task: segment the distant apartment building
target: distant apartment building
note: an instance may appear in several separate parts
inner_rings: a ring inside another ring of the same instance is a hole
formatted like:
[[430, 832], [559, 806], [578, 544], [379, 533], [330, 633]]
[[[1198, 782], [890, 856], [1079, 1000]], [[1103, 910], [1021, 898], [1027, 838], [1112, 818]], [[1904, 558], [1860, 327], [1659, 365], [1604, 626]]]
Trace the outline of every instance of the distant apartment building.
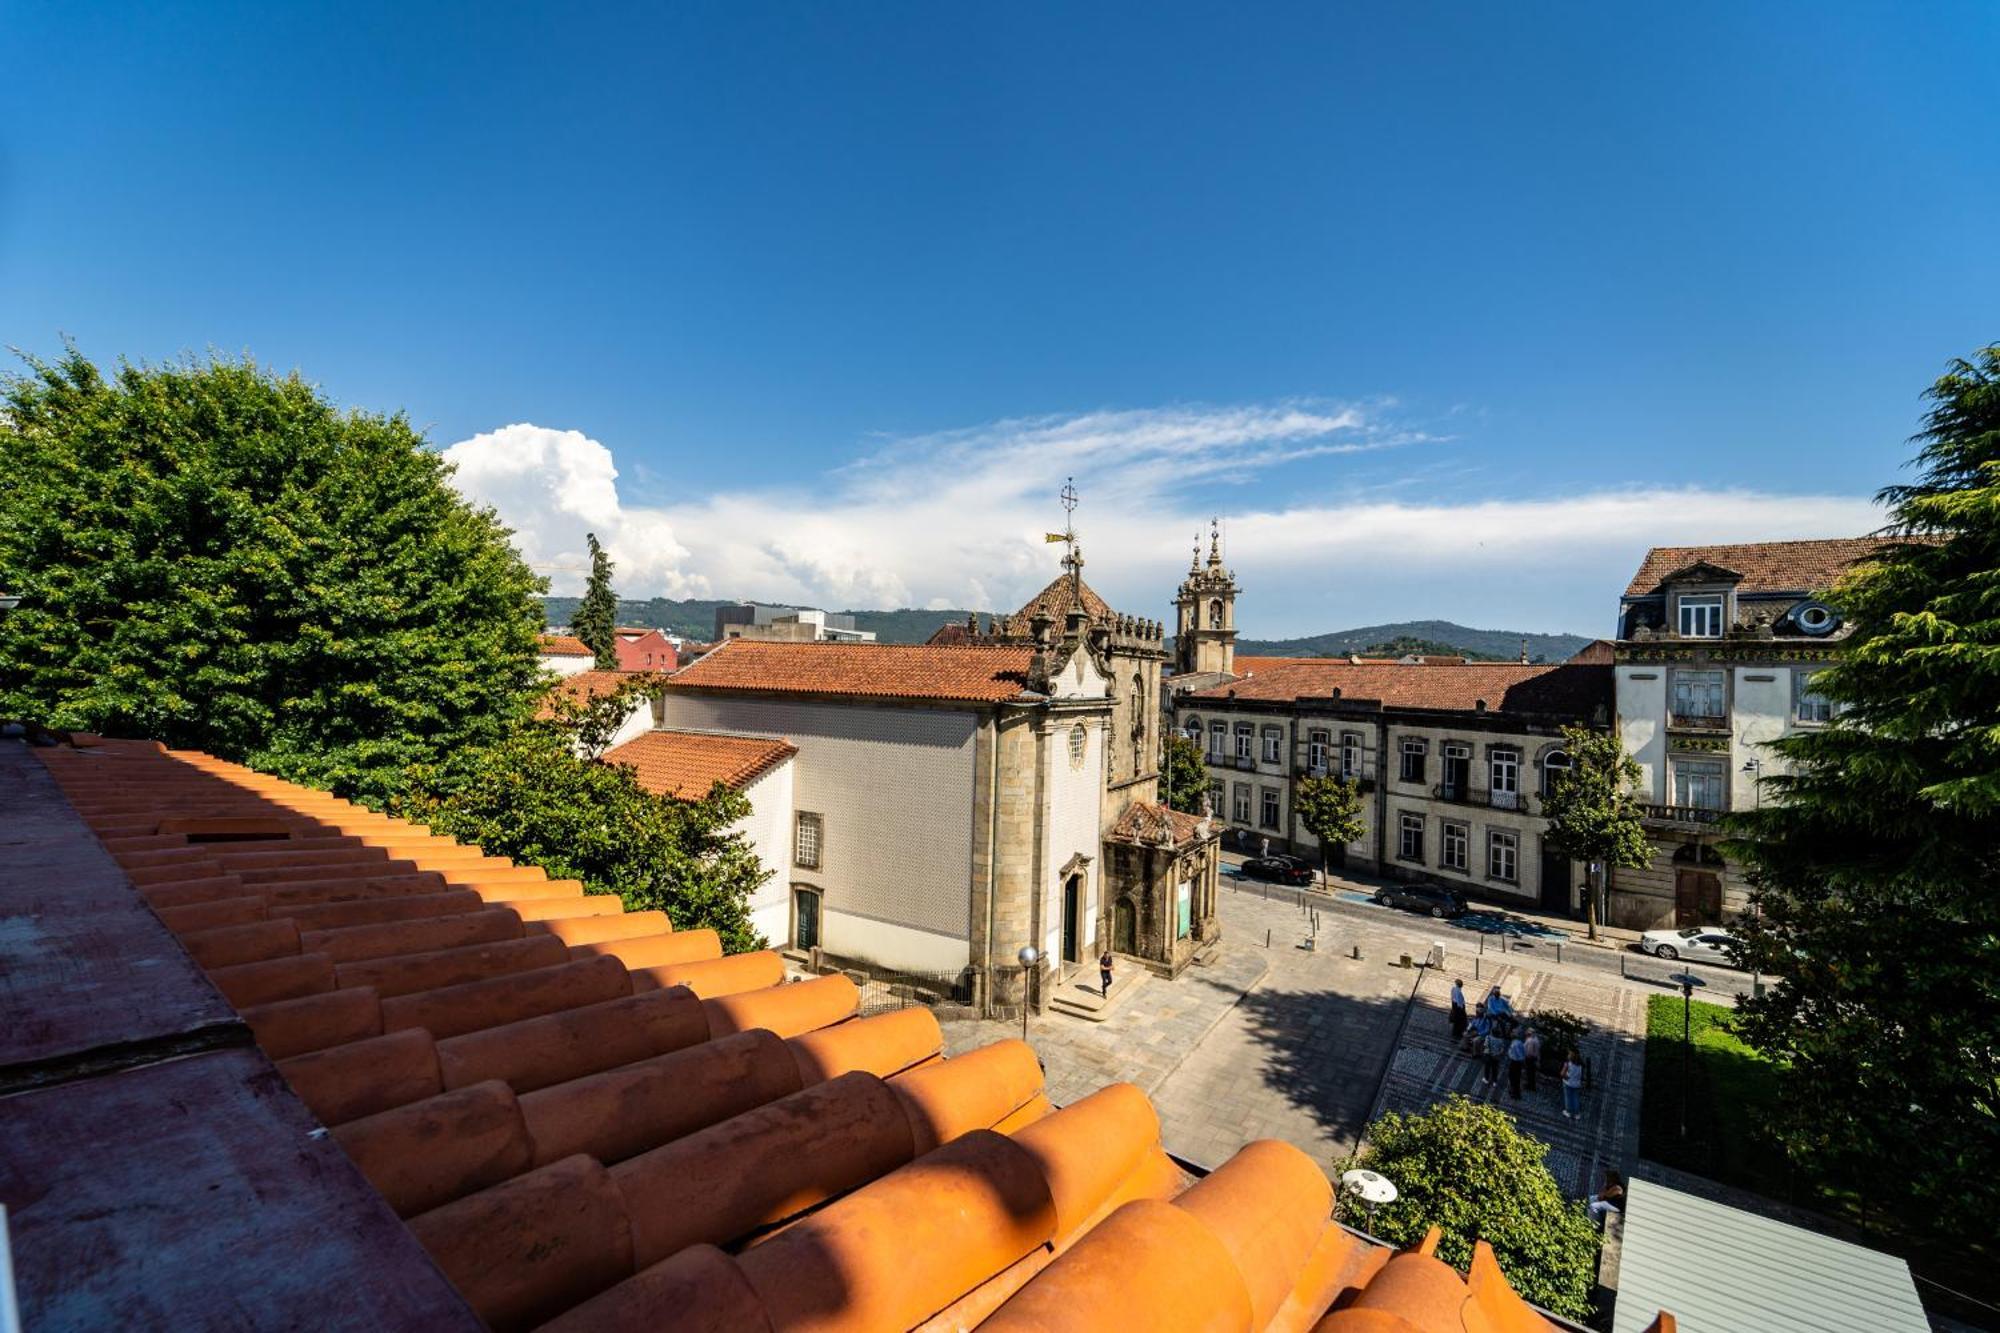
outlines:
[[620, 672], [672, 672], [679, 665], [678, 644], [661, 629], [649, 627], [621, 627], [616, 630], [614, 648]]
[[1441, 882], [1475, 895], [1561, 913], [1579, 909], [1583, 868], [1546, 845], [1540, 803], [1553, 776], [1569, 766], [1560, 729], [1566, 724], [1608, 727], [1612, 697], [1610, 650], [1599, 644], [1568, 663], [1553, 665], [1237, 658], [1241, 676], [1175, 696], [1175, 726], [1204, 749], [1211, 809], [1243, 849], [1293, 852], [1318, 862], [1319, 843], [1297, 818], [1294, 788], [1303, 778], [1334, 775], [1358, 781], [1365, 796], [1361, 837], [1330, 852], [1331, 863], [1383, 877]]
[[1833, 705], [1813, 688], [1814, 674], [1828, 663], [1848, 630], [1836, 609], [1820, 599], [1847, 568], [1881, 546], [1878, 538], [1652, 548], [1621, 597], [1615, 664], [1618, 723], [1625, 747], [1642, 768], [1642, 798], [1656, 853], [1652, 865], [1640, 870], [1617, 870], [1611, 877], [1608, 918], [1614, 924], [1638, 928], [1716, 923], [1746, 907], [1747, 883], [1722, 852], [1720, 821], [1728, 812], [1751, 809], [1762, 799], [1759, 780], [1782, 772], [1783, 761], [1769, 743], [1830, 721]]
[[715, 640], [721, 642], [730, 639], [777, 642], [873, 642], [877, 638], [873, 632], [857, 630], [853, 615], [832, 613], [814, 609], [803, 609], [753, 604], [719, 607], [715, 613]]

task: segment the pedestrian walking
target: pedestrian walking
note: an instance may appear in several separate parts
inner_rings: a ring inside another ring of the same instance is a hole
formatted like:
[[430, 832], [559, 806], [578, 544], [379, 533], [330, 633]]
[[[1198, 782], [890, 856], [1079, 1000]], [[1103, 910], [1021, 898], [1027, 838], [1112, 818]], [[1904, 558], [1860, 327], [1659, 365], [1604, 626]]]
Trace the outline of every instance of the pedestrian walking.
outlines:
[[1583, 1083], [1583, 1065], [1578, 1052], [1572, 1051], [1567, 1054], [1561, 1073], [1564, 1105], [1563, 1114], [1565, 1118], [1581, 1118], [1581, 1094]]
[[1492, 1023], [1485, 1041], [1484, 1054], [1484, 1071], [1483, 1084], [1487, 1086], [1496, 1086], [1500, 1076], [1501, 1064], [1506, 1055], [1508, 1043], [1501, 1033], [1497, 1023]]
[[1537, 1091], [1537, 1080], [1542, 1048], [1541, 1038], [1534, 1028], [1528, 1027], [1523, 1040], [1525, 1059], [1524, 1073], [1527, 1089], [1530, 1093]]
[[1514, 1100], [1521, 1100], [1524, 1067], [1526, 1060], [1525, 1044], [1522, 1038], [1516, 1034], [1509, 1043], [1507, 1049], [1509, 1093]]
[[1113, 977], [1113, 954], [1108, 948], [1100, 956], [1099, 963], [1101, 982], [1101, 993], [1107, 1000]]
[[1462, 980], [1455, 979], [1450, 989], [1450, 1027], [1454, 1043], [1461, 1041], [1464, 1037], [1468, 1022], [1467, 1008], [1462, 986]]

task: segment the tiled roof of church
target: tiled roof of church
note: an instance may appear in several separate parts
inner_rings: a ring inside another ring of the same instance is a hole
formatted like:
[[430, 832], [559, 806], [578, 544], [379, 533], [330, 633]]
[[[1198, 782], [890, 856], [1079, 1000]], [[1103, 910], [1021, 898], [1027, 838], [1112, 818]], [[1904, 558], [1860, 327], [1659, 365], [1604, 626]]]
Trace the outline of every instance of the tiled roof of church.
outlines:
[[1070, 609], [1080, 606], [1092, 623], [1111, 622], [1118, 616], [1108, 603], [1086, 584], [1065, 573], [1049, 584], [1007, 619], [1003, 631], [1007, 636], [1025, 638], [1031, 634], [1031, 620], [1039, 613], [1050, 617], [1054, 634], [1061, 635]]
[[87, 867], [52, 894], [45, 873], [0, 879], [0, 909], [28, 926], [0, 940], [0, 996], [41, 1021], [0, 1030], [0, 1087], [44, 1086], [0, 1100], [0, 1145], [26, 1326], [67, 1323], [592, 1330], [1141, 1327], [1436, 1333], [1473, 1326], [1509, 1333], [1553, 1327], [1511, 1290], [1482, 1241], [1464, 1277], [1420, 1249], [1396, 1256], [1330, 1220], [1331, 1187], [1320, 1165], [1288, 1144], [1254, 1141], [1198, 1182], [1166, 1155], [1145, 1094], [1118, 1083], [1056, 1110], [1030, 1047], [1008, 1039], [946, 1059], [938, 1023], [921, 1007], [860, 1019], [856, 987], [842, 974], [787, 985], [776, 953], [720, 957], [717, 939], [384, 815], [203, 755], [120, 741], [88, 750], [0, 751], [0, 788], [24, 819], [11, 863]]
[[1830, 588], [1849, 566], [1873, 554], [1890, 540], [1879, 537], [1847, 538], [1651, 548], [1624, 593], [1628, 598], [1658, 592], [1662, 579], [1696, 564], [1709, 564], [1741, 575], [1738, 592], [1822, 592]]
[[1336, 661], [1284, 663], [1184, 696], [1187, 701], [1236, 699], [1274, 701], [1337, 696], [1352, 701], [1379, 701], [1383, 706], [1473, 712], [1483, 705], [1488, 711], [1588, 718], [1611, 703], [1613, 675], [1609, 664], [1518, 665], [1513, 663], [1413, 664]]
[[604, 761], [633, 766], [638, 782], [651, 792], [683, 800], [695, 800], [707, 795], [717, 781], [738, 791], [797, 753], [797, 748], [785, 740], [660, 729], [643, 734], [604, 753]]
[[1199, 816], [1175, 810], [1163, 804], [1147, 802], [1134, 802], [1118, 819], [1106, 837], [1119, 842], [1156, 846], [1187, 847], [1215, 834], [1215, 825]]
[[668, 679], [668, 689], [682, 688], [986, 703], [1005, 701], [1021, 696], [1034, 649], [1024, 645], [940, 646], [810, 642], [772, 642], [732, 639]]

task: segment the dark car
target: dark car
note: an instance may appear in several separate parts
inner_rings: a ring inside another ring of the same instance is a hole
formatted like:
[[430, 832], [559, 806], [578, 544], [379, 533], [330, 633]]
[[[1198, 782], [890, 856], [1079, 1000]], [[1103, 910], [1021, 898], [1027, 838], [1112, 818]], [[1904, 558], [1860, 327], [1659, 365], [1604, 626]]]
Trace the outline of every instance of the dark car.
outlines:
[[1467, 900], [1458, 891], [1442, 886], [1427, 884], [1405, 884], [1386, 887], [1376, 892], [1373, 900], [1378, 904], [1403, 910], [1424, 913], [1440, 919], [1462, 915], [1467, 911]]
[[1314, 872], [1302, 859], [1286, 855], [1249, 858], [1242, 864], [1242, 872], [1246, 877], [1289, 885], [1310, 885], [1314, 880]]

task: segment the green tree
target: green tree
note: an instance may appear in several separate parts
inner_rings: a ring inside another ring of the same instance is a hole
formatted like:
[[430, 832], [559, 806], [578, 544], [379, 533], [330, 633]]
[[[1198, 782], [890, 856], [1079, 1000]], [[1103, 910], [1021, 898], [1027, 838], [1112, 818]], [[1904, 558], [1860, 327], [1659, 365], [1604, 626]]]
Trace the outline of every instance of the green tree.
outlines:
[[0, 622], [0, 714], [195, 747], [341, 793], [376, 798], [401, 786], [405, 771], [458, 749], [497, 741], [528, 708], [540, 685], [535, 653], [542, 585], [516, 554], [492, 511], [472, 507], [450, 486], [450, 469], [402, 417], [341, 410], [297, 375], [278, 376], [245, 359], [120, 368], [109, 378], [74, 348], [50, 364], [32, 358], [0, 391], [0, 584], [23, 602]]
[[1331, 849], [1344, 846], [1363, 835], [1366, 826], [1361, 814], [1363, 799], [1358, 782], [1330, 776], [1303, 778], [1295, 786], [1294, 807], [1300, 822], [1317, 840], [1320, 852], [1321, 882], [1324, 888]]
[[1418, 1244], [1433, 1224], [1441, 1229], [1437, 1257], [1463, 1270], [1470, 1264], [1475, 1240], [1490, 1243], [1503, 1273], [1521, 1297], [1574, 1321], [1589, 1317], [1598, 1245], [1597, 1232], [1581, 1208], [1565, 1198], [1545, 1162], [1547, 1146], [1521, 1131], [1500, 1108], [1454, 1096], [1417, 1114], [1388, 1112], [1370, 1126], [1356, 1164], [1386, 1176], [1398, 1189], [1397, 1201], [1376, 1210], [1373, 1233], [1402, 1247]]
[[1952, 365], [1930, 390], [1913, 483], [1883, 490], [1896, 537], [1840, 581], [1829, 597], [1851, 628], [1835, 661], [1814, 683], [1837, 707], [1833, 721], [1775, 743], [1788, 771], [1765, 779], [1762, 807], [1732, 820], [1733, 852], [1749, 861], [1753, 895], [1743, 964], [1783, 975], [1783, 983], [1741, 1006], [1740, 1033], [1786, 1066], [1776, 1131], [1793, 1161], [1826, 1183], [1857, 1189], [1874, 1216], [1890, 1213], [1915, 1235], [1957, 1232], [2000, 1214], [2000, 893], [2000, 538], [2000, 344]]
[[1208, 797], [1208, 780], [1201, 747], [1187, 736], [1168, 730], [1163, 737], [1161, 775], [1163, 799], [1172, 809], [1191, 814], [1200, 814]]
[[545, 716], [523, 725], [498, 743], [467, 750], [420, 774], [414, 791], [392, 804], [393, 812], [497, 854], [542, 867], [551, 878], [580, 879], [591, 893], [616, 893], [629, 911], [663, 910], [678, 929], [705, 927], [717, 930], [728, 953], [765, 947], [749, 918], [749, 899], [768, 876], [737, 824], [751, 812], [748, 798], [718, 782], [701, 800], [683, 801], [655, 795], [638, 784], [633, 769], [597, 759], [617, 725], [658, 686], [654, 678], [637, 678], [601, 698], [580, 700], [552, 694]]
[[1635, 789], [1643, 773], [1615, 733], [1573, 725], [1563, 727], [1563, 749], [1571, 764], [1566, 772], [1558, 770], [1542, 803], [1542, 813], [1548, 822], [1543, 841], [1562, 855], [1585, 863], [1587, 876], [1585, 892], [1589, 938], [1597, 938], [1600, 896], [1599, 867], [1644, 868], [1652, 861], [1653, 849], [1645, 831]]
[[571, 618], [570, 630], [596, 655], [595, 667], [601, 670], [617, 670], [616, 633], [618, 601], [612, 585], [613, 563], [592, 532], [586, 537], [592, 566], [584, 595]]

